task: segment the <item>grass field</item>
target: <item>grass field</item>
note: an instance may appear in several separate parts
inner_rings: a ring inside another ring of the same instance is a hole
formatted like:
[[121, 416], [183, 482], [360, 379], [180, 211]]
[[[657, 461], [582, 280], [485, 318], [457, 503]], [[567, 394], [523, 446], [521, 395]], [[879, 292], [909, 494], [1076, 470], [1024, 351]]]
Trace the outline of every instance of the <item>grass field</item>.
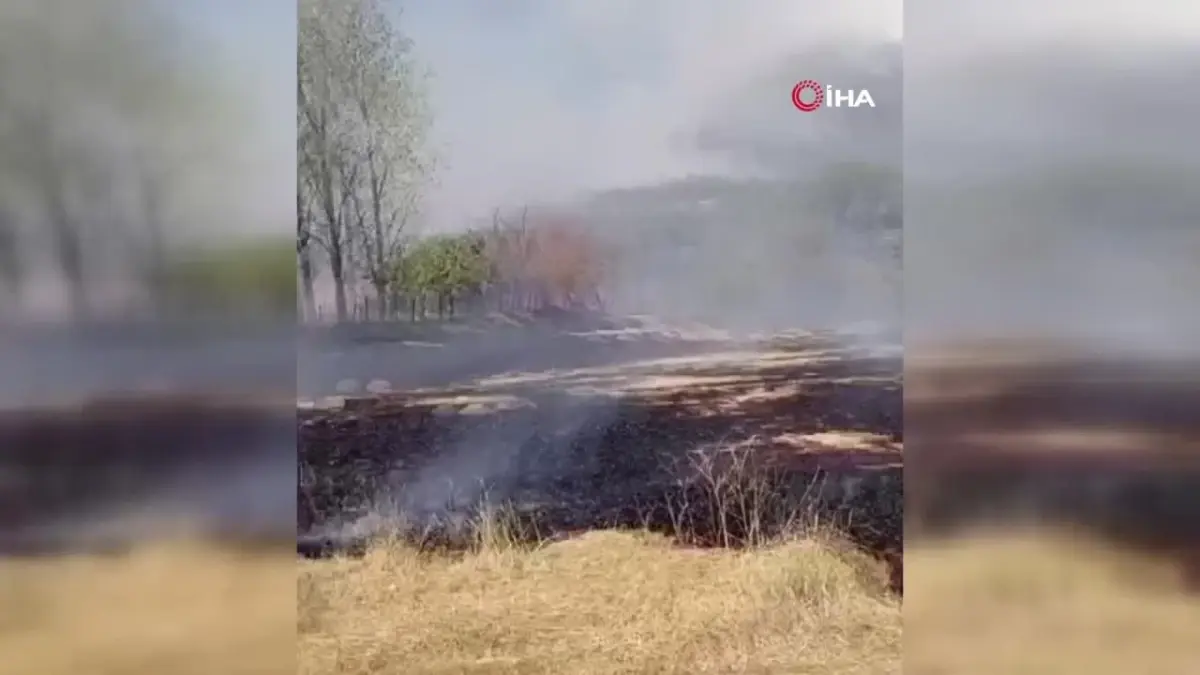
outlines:
[[1095, 540], [1063, 534], [976, 535], [965, 541], [916, 547], [906, 550], [904, 672], [929, 675], [966, 673], [984, 675], [1126, 675], [1133, 673], [1183, 675], [1196, 672], [1196, 636], [1200, 634], [1200, 606], [1194, 593], [1185, 592], [1180, 570], [1174, 563], [1112, 548]]
[[192, 542], [154, 544], [127, 556], [86, 556], [0, 561], [0, 673], [7, 675], [157, 674], [188, 675], [266, 675], [295, 672], [295, 562], [293, 556], [221, 551]]
[[300, 576], [300, 673], [324, 673], [880, 673], [899, 672], [901, 620], [899, 600], [886, 592], [886, 572], [874, 561], [832, 542], [797, 540], [749, 552], [681, 549], [660, 536], [633, 532], [599, 531], [531, 549], [492, 543], [465, 555], [422, 554], [405, 545], [383, 544], [362, 559], [307, 563]]
[[[0, 560], [0, 675], [197, 673], [426, 674], [772, 673], [821, 675], [914, 673], [918, 675], [1195, 674], [1200, 603], [1186, 591], [1178, 564], [1123, 552], [1094, 540], [1044, 532], [974, 534], [954, 541], [907, 543], [903, 601], [889, 593], [885, 565], [855, 551], [830, 533], [757, 544], [746, 550], [701, 550], [676, 547], [664, 538], [637, 532], [595, 531], [565, 540], [521, 546], [495, 523], [479, 529], [475, 548], [457, 553], [422, 551], [394, 542], [378, 542], [364, 557], [299, 562], [292, 556], [228, 552], [189, 542], [151, 546], [127, 556], [46, 558], [29, 561]], [[946, 433], [982, 428], [978, 418], [955, 412]], [[743, 404], [762, 398], [718, 390], [717, 405], [734, 396]], [[954, 436], [946, 447], [968, 447]], [[758, 417], [771, 421], [765, 404]]]
[[1200, 605], [1179, 590], [1174, 569], [1090, 542], [1036, 535], [977, 536], [969, 540], [908, 550], [905, 605], [886, 594], [874, 564], [830, 542], [794, 541], [750, 552], [698, 552], [670, 547], [663, 539], [635, 533], [598, 532], [528, 550], [493, 544], [460, 556], [421, 554], [402, 546], [382, 545], [362, 559], [310, 562], [216, 551], [187, 544], [152, 547], [128, 557], [51, 559], [0, 563], [0, 672], [13, 675], [279, 673], [795, 673], [822, 675], [901, 672], [931, 675], [1194, 673]]

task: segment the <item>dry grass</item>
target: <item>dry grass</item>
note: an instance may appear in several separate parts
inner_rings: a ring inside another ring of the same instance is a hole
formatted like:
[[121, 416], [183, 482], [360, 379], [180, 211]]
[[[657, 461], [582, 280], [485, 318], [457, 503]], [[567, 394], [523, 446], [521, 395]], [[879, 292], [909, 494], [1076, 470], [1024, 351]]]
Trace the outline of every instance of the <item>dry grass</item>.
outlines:
[[906, 553], [905, 672], [920, 675], [969, 673], [981, 675], [1126, 675], [1130, 673], [1181, 675], [1196, 673], [1200, 610], [1195, 596], [1183, 592], [1179, 569], [1164, 561], [1155, 561], [1086, 539], [1043, 533], [980, 535], [955, 543], [910, 548]]
[[698, 551], [674, 547], [664, 538], [642, 533], [604, 531], [528, 549], [505, 543], [505, 537], [492, 537], [474, 552], [455, 556], [422, 553], [400, 543], [380, 544], [363, 559], [306, 563], [300, 577], [300, 673], [544, 673], [554, 675], [578, 673], [897, 673], [900, 669], [901, 619], [899, 601], [887, 594], [883, 577], [872, 562], [844, 547], [814, 539], [793, 541], [751, 551]]
[[[423, 553], [392, 543], [381, 544], [364, 559], [304, 563], [299, 570], [299, 610], [296, 614], [296, 565], [293, 560], [206, 550], [189, 543], [153, 546], [128, 557], [82, 557], [0, 564], [0, 671], [7, 675], [211, 673], [485, 673], [899, 673], [901, 668], [901, 613], [899, 601], [886, 595], [871, 563], [833, 543], [808, 538], [748, 551], [695, 551], [673, 547], [664, 539], [640, 533], [599, 532], [530, 549], [508, 544], [503, 532], [485, 533], [479, 551], [458, 555]], [[904, 672], [920, 675], [1194, 674], [1196, 635], [1200, 635], [1200, 605], [1179, 591], [1177, 569], [1090, 542], [1042, 535], [989, 536], [908, 550], [903, 651]]]
[[26, 561], [0, 561], [0, 672], [10, 675], [123, 675], [127, 674], [216, 675], [295, 673], [295, 562], [292, 556], [221, 552], [186, 542], [154, 545], [128, 556], [99, 557], [83, 556]]

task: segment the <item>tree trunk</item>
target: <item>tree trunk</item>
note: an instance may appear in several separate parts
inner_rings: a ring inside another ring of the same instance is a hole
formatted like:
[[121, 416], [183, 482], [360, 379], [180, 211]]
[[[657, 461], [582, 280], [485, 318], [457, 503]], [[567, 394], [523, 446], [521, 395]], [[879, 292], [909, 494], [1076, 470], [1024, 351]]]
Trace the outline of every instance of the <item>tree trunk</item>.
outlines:
[[348, 316], [347, 297], [342, 256], [339, 254], [331, 256], [331, 274], [333, 278], [335, 286], [335, 299], [336, 315], [338, 323], [347, 321]]
[[302, 311], [301, 322], [317, 320], [314, 285], [314, 270], [312, 257], [311, 216], [307, 210], [302, 195], [302, 187], [298, 179], [296, 197], [297, 219], [297, 250], [301, 279], [301, 291]]
[[167, 310], [167, 299], [164, 294], [166, 270], [166, 236], [164, 230], [163, 215], [161, 166], [157, 172], [143, 161], [139, 163], [139, 175], [143, 225], [145, 229], [145, 245], [140, 262], [142, 266], [142, 281], [149, 290], [152, 309], [156, 312]]
[[347, 319], [347, 303], [344, 272], [346, 257], [343, 247], [343, 222], [335, 199], [333, 183], [333, 166], [330, 160], [331, 147], [327, 133], [327, 113], [323, 108], [320, 112], [320, 121], [318, 127], [321, 143], [322, 155], [320, 165], [320, 196], [327, 227], [327, 250], [330, 260], [330, 269], [335, 285], [335, 303], [338, 323], [343, 322]]
[[20, 245], [17, 234], [15, 217], [0, 209], [0, 278], [7, 292], [19, 300], [24, 271], [20, 262]]
[[382, 283], [376, 282], [374, 285], [377, 297], [378, 306], [377, 309], [377, 318], [381, 320], [387, 320], [389, 311], [389, 297], [386, 283]]
[[51, 223], [56, 257], [66, 285], [68, 306], [72, 317], [76, 319], [85, 319], [89, 311], [87, 293], [83, 270], [82, 247], [78, 230], [71, 222], [61, 195], [56, 192], [51, 195]]
[[306, 248], [300, 254], [301, 295], [303, 304], [302, 317], [303, 321], [315, 320], [316, 316], [314, 281], [314, 270], [310, 250]]
[[370, 174], [370, 186], [371, 190], [374, 243], [374, 258], [371, 262], [375, 268], [371, 271], [379, 303], [378, 316], [379, 320], [385, 320], [388, 313], [387, 284], [385, 279], [386, 265], [385, 251], [389, 243], [385, 233], [383, 222], [383, 187], [375, 161], [375, 155], [372, 151], [368, 156], [368, 167]]
[[84, 319], [89, 312], [87, 292], [84, 276], [81, 234], [78, 225], [71, 217], [66, 199], [66, 190], [60, 164], [57, 160], [57, 148], [47, 126], [48, 122], [44, 119], [38, 121], [35, 137], [44, 149], [39, 158], [41, 186], [49, 213], [49, 223], [56, 261], [66, 286], [66, 298], [70, 314], [73, 319]]

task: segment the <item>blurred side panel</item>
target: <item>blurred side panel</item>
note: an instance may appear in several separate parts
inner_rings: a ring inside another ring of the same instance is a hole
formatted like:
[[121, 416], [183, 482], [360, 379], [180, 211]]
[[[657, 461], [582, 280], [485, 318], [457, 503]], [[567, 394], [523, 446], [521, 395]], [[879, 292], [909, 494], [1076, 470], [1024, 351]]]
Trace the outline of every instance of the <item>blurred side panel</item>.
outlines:
[[1191, 672], [1195, 664], [1194, 638], [1200, 626], [1200, 378], [1200, 192], [1200, 161], [1195, 153], [1200, 97], [1192, 84], [1200, 74], [1200, 8], [1182, 3], [1065, 2], [1061, 3], [915, 0], [906, 4], [905, 179], [906, 399], [906, 654], [910, 673]]
[[4, 673], [295, 673], [295, 592], [294, 557], [296, 269], [291, 228], [295, 220], [295, 6], [283, 1], [14, 0], [0, 4], [0, 655]]

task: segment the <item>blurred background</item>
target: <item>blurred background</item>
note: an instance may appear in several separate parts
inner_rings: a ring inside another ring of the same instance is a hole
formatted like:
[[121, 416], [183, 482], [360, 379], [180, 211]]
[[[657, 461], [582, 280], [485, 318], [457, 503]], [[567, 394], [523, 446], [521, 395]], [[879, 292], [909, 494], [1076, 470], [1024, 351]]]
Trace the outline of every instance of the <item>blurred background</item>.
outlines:
[[1188, 672], [1194, 659], [1189, 637], [1200, 625], [1195, 593], [1200, 572], [1200, 423], [1196, 414], [1200, 379], [1200, 311], [1196, 301], [1200, 206], [1192, 188], [1200, 174], [1192, 143], [1200, 100], [1186, 84], [1200, 74], [1200, 15], [1194, 7], [1155, 1], [1134, 8], [1114, 2], [1010, 3], [914, 1], [905, 4], [905, 137], [906, 555], [905, 660], [907, 673]]
[[[758, 331], [796, 324], [840, 328], [868, 321], [874, 334], [904, 332], [907, 389], [905, 666], [911, 673], [1194, 672], [1200, 580], [1200, 276], [1195, 120], [1200, 112], [1200, 9], [1186, 3], [909, 1], [901, 51], [900, 4], [747, 2], [736, 9], [664, 0], [646, 9], [575, 2], [556, 4], [411, 3], [402, 16], [424, 95], [381, 102], [431, 124], [392, 130], [381, 150], [419, 159], [398, 178], [392, 230], [330, 241], [355, 210], [321, 212], [331, 175], [297, 99], [298, 6], [280, 0], [9, 0], [0, 7], [0, 648], [0, 673], [296, 672], [295, 403], [307, 359], [295, 336], [298, 318], [312, 324], [453, 314], [440, 298], [480, 281], [466, 232], [541, 218], [601, 222], [605, 245], [627, 250], [619, 283], [602, 289], [608, 308]], [[867, 86], [883, 108], [904, 104], [902, 145], [896, 115], [799, 118], [763, 103], [803, 76]], [[421, 233], [407, 277], [382, 252]], [[355, 126], [337, 140], [373, 148]]]
[[295, 385], [294, 156], [295, 6], [288, 2], [161, 2], [157, 0], [13, 1], [0, 6], [0, 608], [0, 671], [8, 673], [101, 672], [295, 672], [294, 552], [295, 424], [291, 400]]

